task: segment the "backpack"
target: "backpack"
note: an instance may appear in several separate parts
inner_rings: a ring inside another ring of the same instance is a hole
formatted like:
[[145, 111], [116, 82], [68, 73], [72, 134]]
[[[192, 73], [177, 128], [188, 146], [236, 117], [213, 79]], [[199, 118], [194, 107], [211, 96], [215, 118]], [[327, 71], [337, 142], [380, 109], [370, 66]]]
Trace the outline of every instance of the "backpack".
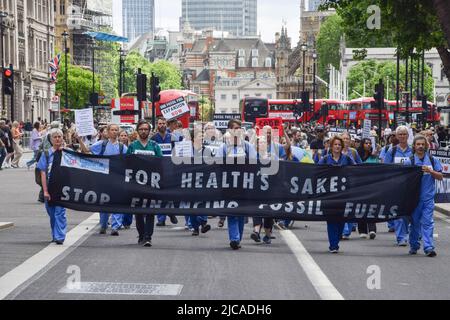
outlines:
[[[435, 170], [435, 164], [434, 157], [430, 154], [428, 154], [428, 155], [430, 159], [430, 161], [432, 165], [433, 170]], [[413, 154], [410, 158], [411, 165], [414, 166], [415, 164], [415, 158]]]
[[[38, 185], [42, 187], [42, 183], [41, 172], [42, 171], [37, 168], [35, 168], [35, 183]], [[38, 154], [37, 159], [38, 162], [40, 158], [42, 155], [43, 152], [44, 154], [44, 155], [46, 159], [47, 166], [46, 169], [46, 174], [48, 169], [49, 156], [49, 152], [47, 151], [42, 151]]]
[[[106, 149], [106, 147], [109, 141], [108, 140], [104, 140], [102, 144], [100, 153], [98, 154], [101, 156], [103, 156]], [[123, 144], [119, 142], [119, 150], [121, 156], [123, 153], [124, 146]]]

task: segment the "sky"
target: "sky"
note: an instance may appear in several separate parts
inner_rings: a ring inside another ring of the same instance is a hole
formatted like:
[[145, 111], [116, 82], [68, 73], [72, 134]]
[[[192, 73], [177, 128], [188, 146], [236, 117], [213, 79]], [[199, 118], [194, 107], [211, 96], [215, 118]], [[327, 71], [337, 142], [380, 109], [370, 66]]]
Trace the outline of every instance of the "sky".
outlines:
[[[258, 34], [260, 33], [264, 42], [274, 42], [275, 34], [278, 30], [279, 33], [285, 19], [289, 37], [292, 39], [292, 45], [295, 46], [299, 39], [300, 17], [300, 0], [258, 0]], [[156, 28], [161, 28], [173, 31], [179, 30], [179, 18], [181, 15], [181, 0], [155, 0], [156, 12]], [[113, 11], [114, 29], [120, 36], [122, 33], [121, 0], [113, 0]]]

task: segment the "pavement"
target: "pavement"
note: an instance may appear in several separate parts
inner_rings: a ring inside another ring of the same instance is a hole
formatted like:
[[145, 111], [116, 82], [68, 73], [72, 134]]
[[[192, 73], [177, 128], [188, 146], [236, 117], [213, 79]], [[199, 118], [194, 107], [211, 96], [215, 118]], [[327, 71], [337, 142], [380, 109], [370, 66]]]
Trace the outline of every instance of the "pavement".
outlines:
[[379, 224], [376, 240], [362, 239], [354, 232], [349, 241], [342, 241], [340, 254], [327, 253], [328, 245], [325, 222], [314, 223], [296, 222], [291, 230], [275, 230], [272, 245], [258, 244], [250, 239], [251, 224], [246, 224], [242, 250], [234, 251], [229, 248], [227, 228], [217, 228], [218, 219], [211, 219], [212, 231], [194, 238], [183, 226], [184, 218], [180, 217], [177, 225], [155, 228], [152, 248], [137, 246], [137, 232], [134, 226], [129, 230], [121, 230], [119, 237], [98, 234], [98, 214], [71, 211], [67, 213], [69, 233], [63, 246], [51, 244], [49, 221], [43, 205], [36, 201], [39, 189], [34, 183], [33, 171], [21, 168], [0, 171], [2, 203], [0, 209], [0, 221], [12, 221], [15, 227], [0, 230], [0, 299], [116, 300], [120, 299], [177, 300], [253, 300], [352, 299], [375, 300], [419, 299], [423, 300], [450, 299], [450, 278], [448, 274], [448, 262], [450, 258], [450, 221], [444, 214], [436, 213], [435, 238], [438, 256], [434, 258], [425, 257], [422, 251], [410, 257], [407, 247], [396, 247], [393, 233], [388, 233], [385, 223]]

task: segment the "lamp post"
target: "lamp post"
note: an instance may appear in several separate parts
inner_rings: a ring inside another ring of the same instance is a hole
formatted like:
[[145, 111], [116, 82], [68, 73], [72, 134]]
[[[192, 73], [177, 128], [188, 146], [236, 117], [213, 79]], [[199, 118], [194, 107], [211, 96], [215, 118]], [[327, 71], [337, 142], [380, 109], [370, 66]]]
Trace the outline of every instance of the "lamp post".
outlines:
[[301, 46], [301, 50], [303, 54], [303, 60], [302, 65], [303, 63], [303, 91], [305, 91], [305, 74], [306, 70], [305, 59], [306, 59], [305, 57], [307, 49], [307, 44], [305, 43], [304, 42]]
[[316, 63], [318, 56], [316, 52], [314, 52], [312, 56], [313, 60], [313, 110], [315, 109], [316, 91]]
[[[4, 48], [3, 41], [4, 35], [3, 22], [3, 18], [4, 18], [8, 17], [8, 13], [3, 11], [0, 11], [0, 19], [1, 41], [1, 63], [2, 71], [3, 73], [4, 65]], [[5, 112], [6, 115], [5, 101], [5, 97], [3, 89], [2, 91], [2, 112]]]
[[[65, 101], [64, 105], [65, 109], [68, 109], [68, 67], [67, 50], [68, 52], [67, 45], [67, 39], [69, 35], [66, 30], [62, 33], [62, 35], [64, 39], [64, 43], [65, 63]], [[64, 124], [63, 117], [62, 117], [60, 108], [59, 106], [59, 111], [62, 124]]]
[[124, 59], [122, 58], [126, 57], [126, 51], [121, 48], [118, 50], [119, 54], [119, 96], [120, 98], [124, 92]]

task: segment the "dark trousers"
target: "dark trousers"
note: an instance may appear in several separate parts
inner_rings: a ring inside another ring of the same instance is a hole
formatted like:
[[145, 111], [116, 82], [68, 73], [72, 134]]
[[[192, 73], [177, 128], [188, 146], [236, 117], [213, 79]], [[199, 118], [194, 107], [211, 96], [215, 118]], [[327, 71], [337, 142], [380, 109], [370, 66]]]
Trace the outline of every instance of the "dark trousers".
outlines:
[[154, 225], [155, 217], [154, 215], [146, 214], [136, 214], [135, 217], [136, 223], [136, 227], [138, 231], [139, 237], [141, 239], [147, 240], [151, 240], [154, 230]]
[[2, 167], [4, 160], [6, 157], [6, 148], [4, 147], [0, 147], [0, 168]]
[[272, 229], [274, 224], [274, 219], [270, 218], [253, 217], [252, 219], [253, 221], [253, 226], [263, 225], [263, 228], [266, 229]]
[[358, 223], [358, 232], [361, 234], [367, 234], [371, 232], [377, 232], [376, 224], [374, 223]]

